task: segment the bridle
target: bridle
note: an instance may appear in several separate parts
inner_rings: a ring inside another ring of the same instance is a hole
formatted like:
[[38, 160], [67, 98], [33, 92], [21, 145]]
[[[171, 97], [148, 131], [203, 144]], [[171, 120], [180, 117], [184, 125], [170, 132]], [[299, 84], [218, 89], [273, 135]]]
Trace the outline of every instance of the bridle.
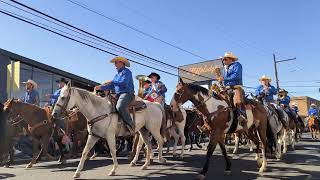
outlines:
[[61, 111], [67, 112], [67, 110], [66, 109], [69, 103], [71, 96], [71, 88], [69, 88], [68, 91], [68, 96], [64, 98], [67, 98], [65, 99], [65, 103], [61, 105], [61, 104], [56, 103], [55, 106], [57, 106], [61, 108]]

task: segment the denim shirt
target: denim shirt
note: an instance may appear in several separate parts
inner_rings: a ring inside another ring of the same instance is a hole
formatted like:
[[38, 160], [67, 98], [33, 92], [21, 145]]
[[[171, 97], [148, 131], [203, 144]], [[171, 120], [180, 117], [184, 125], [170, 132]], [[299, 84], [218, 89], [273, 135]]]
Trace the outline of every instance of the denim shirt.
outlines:
[[128, 93], [133, 94], [134, 92], [134, 87], [132, 73], [128, 68], [124, 67], [120, 69], [119, 69], [117, 74], [115, 76], [111, 83], [107, 85], [101, 86], [101, 90], [114, 90], [117, 95], [119, 95], [123, 93]]
[[53, 105], [57, 102], [59, 95], [60, 97], [61, 89], [59, 89], [55, 91], [54, 94], [53, 93], [50, 97], [50, 105]]
[[[277, 94], [277, 91], [275, 87], [271, 85], [269, 85], [267, 91], [266, 90], [266, 94], [265, 98], [266, 102], [274, 102], [273, 96]], [[264, 87], [265, 86], [261, 85], [257, 87], [255, 92], [256, 96], [258, 96], [262, 94], [263, 93], [265, 93]]]
[[239, 62], [235, 62], [227, 66], [224, 70], [224, 84], [225, 86], [229, 86], [242, 85], [243, 84], [242, 79], [242, 66]]
[[284, 105], [288, 107], [290, 103], [290, 98], [291, 97], [287, 96], [282, 99], [280, 99], [279, 103]]
[[144, 96], [143, 94], [144, 98], [146, 95], [150, 95], [151, 93], [155, 91], [157, 94], [162, 96], [165, 97], [165, 93], [167, 92], [167, 88], [166, 87], [161, 81], [157, 81], [156, 83], [152, 83], [150, 87], [144, 90]]
[[317, 110], [318, 109], [311, 107], [308, 112], [308, 116], [317, 116]]
[[24, 97], [22, 99], [23, 102], [26, 103], [37, 105], [39, 105], [39, 93], [35, 90], [34, 89], [30, 91], [26, 91]]

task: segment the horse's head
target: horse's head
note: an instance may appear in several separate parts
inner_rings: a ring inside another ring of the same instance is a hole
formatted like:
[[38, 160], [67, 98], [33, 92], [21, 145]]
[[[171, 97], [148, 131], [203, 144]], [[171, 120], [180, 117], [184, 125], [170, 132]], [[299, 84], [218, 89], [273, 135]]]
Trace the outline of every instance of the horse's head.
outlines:
[[174, 94], [170, 104], [174, 111], [177, 111], [179, 107], [179, 105], [183, 104], [189, 100], [192, 95], [192, 94], [188, 87], [186, 83], [183, 82], [182, 78], [180, 78], [180, 81], [176, 87], [176, 90]]
[[52, 112], [52, 113], [53, 118], [57, 118], [62, 114], [60, 113], [65, 112], [72, 107], [76, 106], [75, 105], [74, 99], [73, 99], [71, 94], [72, 92], [72, 88], [70, 82], [68, 84], [61, 89], [60, 96], [59, 96], [54, 108]]
[[15, 98], [12, 98], [8, 100], [4, 103], [3, 111], [6, 113], [7, 113], [7, 120], [11, 121], [13, 119], [18, 117], [20, 113], [23, 109], [17, 105], [22, 102], [20, 102], [16, 100], [13, 99]]

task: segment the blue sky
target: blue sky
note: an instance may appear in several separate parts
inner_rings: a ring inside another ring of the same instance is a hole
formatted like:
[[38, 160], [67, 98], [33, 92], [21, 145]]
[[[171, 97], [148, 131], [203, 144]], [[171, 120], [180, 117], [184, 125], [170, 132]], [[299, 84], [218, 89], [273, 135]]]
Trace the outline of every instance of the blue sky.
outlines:
[[[251, 0], [233, 1], [229, 0], [219, 1], [164, 0], [160, 1], [141, 0], [137, 1], [113, 0], [102, 1], [94, 0], [76, 0], [102, 13], [178, 46], [198, 54], [207, 59], [213, 59], [223, 55], [225, 51], [231, 51], [238, 56], [244, 68], [244, 85], [256, 87], [260, 76], [266, 74], [274, 78], [273, 60], [272, 53], [276, 52], [279, 59], [296, 57], [296, 61], [279, 64], [280, 86], [315, 86], [302, 88], [292, 87], [285, 87], [294, 95], [305, 95], [320, 99], [318, 88], [320, 84], [313, 80], [320, 80], [318, 54], [320, 50], [320, 26], [319, 22], [320, 16], [320, 1], [314, 0], [303, 1], [281, 0], [269, 0], [261, 1]], [[90, 79], [99, 82], [113, 78], [115, 71], [114, 66], [108, 62], [112, 56], [84, 46], [0, 14], [0, 47], [13, 52]], [[175, 66], [184, 65], [204, 60], [183, 52], [96, 15], [72, 4], [65, 0], [50, 1], [32, 0], [25, 0], [24, 3], [88, 31], [132, 49]], [[176, 77], [160, 73], [163, 82], [167, 84], [169, 100], [173, 94], [177, 81]], [[148, 74], [153, 70], [133, 64], [131, 69], [134, 75], [143, 74]], [[0, 8], [14, 11], [23, 15], [27, 15], [11, 8], [0, 2]], [[293, 81], [306, 81], [304, 82], [291, 82]]]

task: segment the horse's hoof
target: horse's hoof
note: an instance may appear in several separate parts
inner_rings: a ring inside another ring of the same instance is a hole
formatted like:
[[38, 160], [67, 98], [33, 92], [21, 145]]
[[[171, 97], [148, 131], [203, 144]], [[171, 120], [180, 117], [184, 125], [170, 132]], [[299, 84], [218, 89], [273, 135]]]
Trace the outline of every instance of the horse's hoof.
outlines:
[[30, 169], [32, 166], [32, 164], [28, 164], [25, 168], [26, 169]]
[[141, 168], [141, 170], [147, 170], [148, 165], [147, 167], [147, 165], [143, 165]]
[[166, 164], [166, 159], [164, 158], [160, 160], [160, 163], [165, 164]]
[[132, 167], [133, 167], [137, 166], [135, 162], [131, 162], [129, 166]]
[[108, 175], [109, 176], [115, 176], [116, 172], [115, 171], [111, 171]]
[[196, 180], [204, 180], [205, 179], [205, 175], [202, 174], [198, 174], [196, 178]]
[[234, 149], [233, 154], [236, 154], [238, 152], [235, 150]]
[[74, 178], [79, 178], [80, 177], [80, 173], [75, 173], [73, 177]]
[[231, 174], [231, 170], [225, 170], [225, 175], [230, 175]]

